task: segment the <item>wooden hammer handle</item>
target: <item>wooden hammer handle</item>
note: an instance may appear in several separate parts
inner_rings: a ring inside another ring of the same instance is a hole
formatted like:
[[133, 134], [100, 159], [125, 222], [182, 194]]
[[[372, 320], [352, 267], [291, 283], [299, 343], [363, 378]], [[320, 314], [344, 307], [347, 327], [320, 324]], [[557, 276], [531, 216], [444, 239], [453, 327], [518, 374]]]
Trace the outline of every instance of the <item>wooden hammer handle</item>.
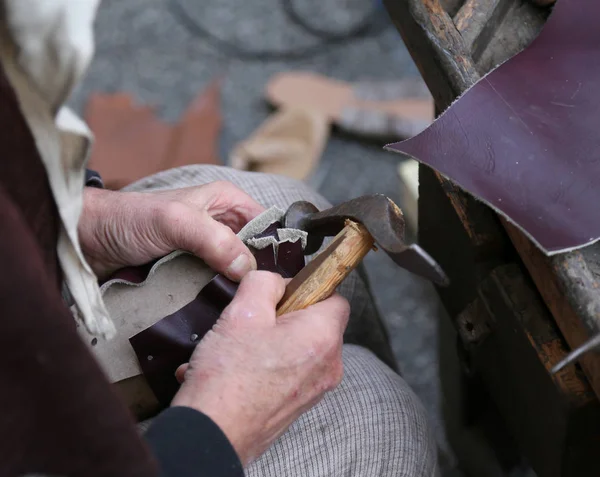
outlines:
[[303, 309], [327, 298], [332, 295], [337, 287], [360, 262], [374, 245], [373, 237], [361, 224], [348, 220], [344, 228], [333, 240], [330, 244], [307, 265], [288, 283], [284, 295], [277, 308], [277, 316]]

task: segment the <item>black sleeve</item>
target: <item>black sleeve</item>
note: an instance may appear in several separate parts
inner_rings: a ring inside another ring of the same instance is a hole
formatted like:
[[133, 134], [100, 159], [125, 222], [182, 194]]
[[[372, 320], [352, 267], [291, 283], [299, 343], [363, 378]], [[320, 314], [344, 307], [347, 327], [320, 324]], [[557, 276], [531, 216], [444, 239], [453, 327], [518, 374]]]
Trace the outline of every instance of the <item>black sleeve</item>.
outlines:
[[85, 186], [92, 187], [101, 188], [105, 188], [101, 177], [99, 173], [90, 169], [86, 169], [85, 174]]
[[147, 441], [161, 469], [161, 477], [244, 477], [244, 472], [239, 459], [234, 449], [220, 428], [207, 416], [193, 409], [185, 407], [172, 407], [164, 411], [156, 417], [145, 435]]

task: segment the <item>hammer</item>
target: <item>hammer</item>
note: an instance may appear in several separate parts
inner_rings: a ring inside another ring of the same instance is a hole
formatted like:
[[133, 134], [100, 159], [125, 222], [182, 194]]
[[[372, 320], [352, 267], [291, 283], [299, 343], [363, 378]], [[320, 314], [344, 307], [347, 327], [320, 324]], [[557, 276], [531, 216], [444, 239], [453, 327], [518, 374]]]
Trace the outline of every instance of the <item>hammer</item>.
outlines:
[[300, 229], [308, 232], [307, 245], [304, 252], [307, 255], [314, 253], [321, 247], [325, 236], [335, 236], [331, 243], [310, 262], [288, 283], [283, 297], [277, 307], [277, 316], [305, 308], [331, 296], [337, 287], [360, 262], [371, 249], [381, 249], [398, 265], [441, 286], [448, 285], [448, 279], [440, 266], [417, 244], [407, 245], [404, 241], [405, 222], [400, 208], [389, 198], [380, 194], [359, 197], [320, 212], [311, 202], [301, 201], [293, 203], [287, 211], [283, 219], [283, 227]]

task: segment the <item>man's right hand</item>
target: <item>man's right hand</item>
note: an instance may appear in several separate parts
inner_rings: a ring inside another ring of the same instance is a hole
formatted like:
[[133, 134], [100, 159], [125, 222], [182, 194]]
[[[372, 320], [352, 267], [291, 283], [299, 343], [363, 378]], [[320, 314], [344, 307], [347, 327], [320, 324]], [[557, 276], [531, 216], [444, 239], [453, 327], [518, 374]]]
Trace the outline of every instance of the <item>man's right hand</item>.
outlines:
[[209, 416], [225, 433], [245, 466], [258, 457], [303, 413], [320, 401], [326, 392], [335, 388], [341, 381], [343, 375], [342, 352], [342, 339], [349, 315], [349, 305], [345, 299], [337, 295], [301, 311], [292, 313], [276, 318], [275, 308], [284, 294], [285, 282], [280, 276], [271, 272], [251, 272], [244, 277], [236, 295], [211, 331], [204, 337], [196, 348], [186, 369], [181, 366], [177, 376], [183, 384], [172, 402], [172, 406], [186, 406], [194, 408]]

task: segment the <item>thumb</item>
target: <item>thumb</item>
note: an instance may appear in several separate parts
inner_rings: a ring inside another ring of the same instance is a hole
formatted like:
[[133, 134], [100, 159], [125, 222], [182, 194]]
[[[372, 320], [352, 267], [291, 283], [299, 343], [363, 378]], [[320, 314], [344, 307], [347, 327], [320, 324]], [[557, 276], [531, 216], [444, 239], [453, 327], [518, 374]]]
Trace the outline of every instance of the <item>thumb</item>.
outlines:
[[221, 321], [239, 326], [254, 325], [271, 326], [275, 324], [276, 316], [275, 310], [285, 291], [285, 281], [280, 275], [265, 271], [254, 271], [249, 273], [243, 278], [236, 294], [230, 304], [226, 307], [221, 316]]
[[237, 282], [250, 271], [257, 268], [256, 260], [250, 251], [229, 227], [215, 220], [204, 210], [198, 210], [179, 202], [174, 202], [169, 204], [167, 211], [164, 215], [162, 227], [164, 237], [171, 247], [185, 250], [192, 253], [205, 261], [211, 268]]
[[186, 363], [181, 365], [177, 368], [175, 372], [175, 376], [179, 384], [183, 384], [185, 380], [185, 374], [188, 368], [189, 368], [189, 365], [190, 364]]

